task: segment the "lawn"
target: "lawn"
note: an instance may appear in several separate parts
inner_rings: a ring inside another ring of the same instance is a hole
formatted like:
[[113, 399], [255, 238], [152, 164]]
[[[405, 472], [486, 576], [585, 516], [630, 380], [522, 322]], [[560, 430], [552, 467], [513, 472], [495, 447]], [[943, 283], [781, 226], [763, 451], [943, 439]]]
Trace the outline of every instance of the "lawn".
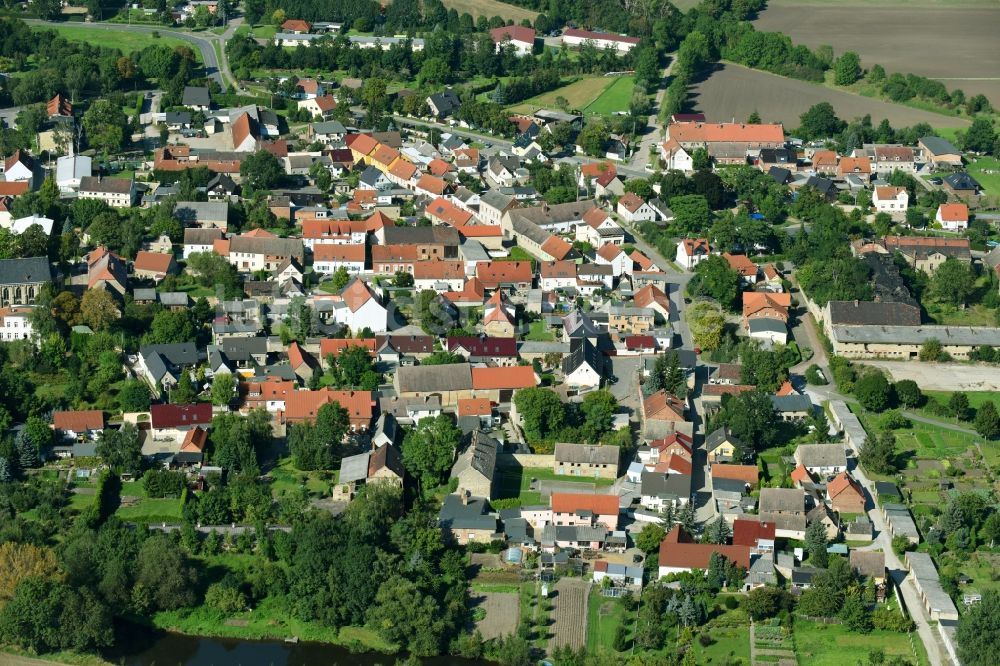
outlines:
[[937, 324], [955, 326], [967, 326], [994, 327], [997, 323], [996, 311], [981, 304], [975, 304], [963, 309], [953, 306], [925, 300], [924, 304], [931, 319]]
[[285, 494], [297, 490], [304, 485], [310, 496], [323, 497], [329, 497], [336, 483], [339, 472], [310, 471], [306, 472], [298, 470], [289, 456], [280, 461], [278, 465], [269, 472], [273, 496], [279, 498]]
[[529, 506], [543, 503], [541, 492], [530, 490], [531, 479], [577, 483], [581, 486], [579, 492], [592, 492], [593, 488], [612, 485], [614, 480], [576, 477], [557, 475], [547, 468], [528, 468], [506, 467], [498, 469], [497, 476], [499, 484], [499, 490], [497, 499], [517, 499], [520, 506]]
[[975, 162], [969, 165], [968, 171], [980, 184], [987, 194], [991, 194], [996, 196], [1000, 196], [1000, 160], [993, 157], [981, 157]]
[[365, 627], [345, 627], [338, 629], [292, 618], [284, 609], [282, 600], [275, 597], [268, 597], [251, 611], [234, 615], [230, 618], [215, 610], [205, 607], [200, 607], [194, 610], [182, 610], [157, 613], [153, 618], [154, 625], [162, 629], [190, 635], [224, 637], [251, 640], [297, 638], [302, 641], [344, 645], [360, 644], [370, 651], [393, 652], [396, 648]]
[[[591, 592], [588, 599], [587, 640], [586, 644], [588, 652], [596, 651], [600, 646], [612, 651], [615, 634], [619, 625], [627, 621], [626, 612], [620, 600], [602, 596], [600, 589], [596, 586]], [[631, 632], [628, 640], [632, 641]]]
[[597, 100], [616, 79], [608, 77], [598, 76], [600, 77], [584, 77], [568, 84], [524, 101], [514, 106], [509, 110], [520, 113], [532, 113], [543, 108], [553, 109], [559, 106], [555, 101], [559, 98], [565, 98], [567, 109], [583, 109]]
[[693, 648], [697, 657], [696, 664], [723, 664], [732, 663], [732, 658], [743, 660], [738, 663], [749, 663], [750, 659], [749, 632], [749, 626], [740, 627], [713, 627], [707, 634], [715, 641], [708, 646], [702, 646], [698, 640], [694, 641]]
[[529, 333], [523, 337], [527, 340], [536, 341], [555, 341], [555, 334], [549, 330], [544, 321], [539, 320], [532, 322], [529, 326]]
[[[915, 658], [908, 634], [877, 630], [865, 635], [850, 632], [844, 625], [828, 625], [797, 619], [795, 623], [794, 634], [797, 655], [800, 663], [816, 666], [839, 666], [843, 664], [866, 663], [870, 651], [882, 650], [888, 658], [898, 655], [911, 661]], [[917, 658], [919, 664], [923, 665], [929, 663], [919, 640], [913, 642], [919, 646]]]
[[85, 42], [98, 47], [118, 49], [125, 53], [129, 53], [140, 50], [153, 45], [161, 45], [170, 47], [185, 46], [192, 49], [198, 62], [201, 62], [201, 52], [190, 43], [179, 38], [167, 36], [154, 37], [152, 33], [140, 32], [129, 32], [114, 30], [61, 25], [40, 27], [35, 29], [56, 30], [60, 35], [71, 41]]
[[532, 21], [538, 16], [538, 12], [530, 10], [526, 8], [496, 0], [444, 0], [443, 4], [450, 9], [455, 9], [459, 14], [468, 13], [474, 18], [481, 16], [489, 18], [499, 16], [503, 19], [513, 21], [518, 23], [525, 18]]
[[613, 83], [605, 89], [599, 97], [583, 109], [584, 113], [596, 115], [608, 115], [618, 112], [624, 112], [628, 110], [634, 87], [634, 77], [630, 76], [616, 77]]
[[144, 498], [132, 506], [120, 506], [115, 515], [123, 521], [154, 523], [161, 522], [176, 522], [182, 520], [182, 505], [179, 498]]
[[[968, 398], [970, 406], [975, 410], [982, 406], [986, 402], [990, 401], [1000, 408], [1000, 392], [990, 391], [966, 391], [965, 394]], [[923, 391], [924, 395], [931, 399], [935, 400], [943, 405], [947, 405], [952, 393], [947, 391]], [[943, 418], [939, 416], [927, 414], [927, 416], [942, 420], [952, 420], [956, 423], [960, 423], [956, 420]], [[967, 427], [971, 428], [971, 424], [963, 424]]]

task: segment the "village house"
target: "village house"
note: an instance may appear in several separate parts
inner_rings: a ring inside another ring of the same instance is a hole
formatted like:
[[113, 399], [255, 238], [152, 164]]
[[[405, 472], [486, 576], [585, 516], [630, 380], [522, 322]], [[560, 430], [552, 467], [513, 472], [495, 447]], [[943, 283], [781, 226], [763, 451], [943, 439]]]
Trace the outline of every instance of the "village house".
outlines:
[[490, 512], [487, 498], [469, 496], [468, 492], [460, 495], [452, 494], [446, 495], [438, 515], [438, 524], [445, 537], [461, 545], [475, 542], [489, 544], [498, 534], [498, 516]]
[[847, 471], [847, 458], [844, 445], [839, 443], [829, 444], [802, 444], [797, 447], [793, 456], [797, 464], [802, 465], [809, 472], [821, 477], [827, 477]]
[[658, 574], [660, 578], [673, 574], [708, 569], [712, 555], [716, 553], [744, 569], [749, 569], [751, 565], [751, 548], [741, 545], [723, 545], [698, 543], [679, 525], [675, 525], [660, 544], [658, 560]]
[[840, 513], [863, 514], [866, 501], [864, 491], [860, 484], [850, 475], [846, 472], [841, 472], [827, 484], [826, 493], [826, 498], [832, 509]]
[[177, 265], [173, 254], [143, 251], [139, 251], [133, 263], [132, 272], [137, 279], [148, 279], [159, 284], [167, 275], [176, 273]]
[[944, 229], [948, 231], [963, 231], [968, 229], [969, 217], [969, 212], [968, 205], [964, 203], [944, 203], [939, 205], [935, 215], [935, 221]]
[[561, 38], [562, 44], [573, 47], [577, 47], [587, 44], [591, 44], [599, 50], [612, 49], [621, 53], [627, 53], [640, 43], [640, 39], [636, 37], [629, 37], [611, 33], [590, 31], [574, 28], [566, 28], [563, 32]]
[[618, 477], [618, 472], [620, 449], [614, 446], [591, 445], [575, 443], [556, 443], [554, 452], [553, 472], [558, 475], [574, 476], [609, 479], [613, 480]]
[[706, 259], [711, 255], [711, 248], [707, 239], [701, 238], [699, 239], [683, 239], [678, 242], [675, 260], [684, 270], [692, 271], [700, 263]]
[[460, 495], [468, 493], [474, 496], [490, 499], [494, 498], [494, 488], [497, 463], [497, 455], [501, 447], [498, 441], [476, 429], [471, 432], [464, 447], [458, 454], [456, 461], [452, 466], [450, 478], [457, 479], [457, 487], [456, 492]]
[[905, 213], [908, 207], [909, 195], [905, 187], [887, 186], [875, 186], [872, 201], [877, 213], [886, 213], [896, 216], [900, 216]]
[[758, 505], [758, 514], [761, 521], [775, 524], [775, 533], [778, 538], [804, 539], [806, 524], [805, 495], [801, 489], [772, 488], [761, 488]]
[[490, 35], [492, 40], [496, 46], [496, 52], [500, 53], [501, 49], [508, 45], [512, 48], [514, 53], [519, 56], [527, 55], [532, 53], [534, 46], [536, 32], [534, 28], [514, 25], [509, 25], [496, 28], [490, 30]]
[[93, 177], [88, 175], [80, 178], [77, 196], [82, 199], [95, 199], [103, 201], [113, 208], [128, 208], [134, 205], [136, 198], [136, 189], [134, 179]]

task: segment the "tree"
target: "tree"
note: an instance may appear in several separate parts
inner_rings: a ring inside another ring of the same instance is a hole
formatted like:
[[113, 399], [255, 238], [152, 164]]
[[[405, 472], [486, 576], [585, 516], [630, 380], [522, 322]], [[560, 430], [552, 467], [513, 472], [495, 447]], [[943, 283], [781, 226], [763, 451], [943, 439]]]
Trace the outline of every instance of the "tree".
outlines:
[[169, 396], [171, 404], [189, 404], [194, 402], [197, 397], [197, 393], [190, 372], [186, 370], [183, 370], [175, 387], [169, 391]]
[[868, 372], [855, 382], [853, 392], [855, 396], [864, 408], [871, 411], [880, 412], [889, 407], [892, 399], [892, 388], [884, 374], [876, 370]]
[[342, 291], [349, 283], [352, 278], [345, 267], [342, 266], [336, 270], [331, 279], [331, 287], [338, 292]]
[[149, 593], [155, 608], [161, 610], [171, 610], [194, 605], [196, 600], [197, 574], [196, 570], [190, 563], [178, 544], [165, 534], [156, 534], [146, 539], [139, 550], [136, 562], [136, 585], [144, 587]]
[[978, 117], [973, 120], [972, 124], [966, 132], [963, 144], [964, 149], [968, 151], [983, 153], [989, 153], [993, 152], [996, 139], [996, 132], [990, 119], [985, 117]]
[[103, 430], [98, 440], [96, 452], [113, 471], [118, 474], [126, 473], [134, 475], [141, 469], [142, 457], [141, 446], [137, 430], [134, 424], [126, 422], [118, 430], [110, 429]]
[[919, 407], [923, 401], [923, 395], [919, 387], [915, 381], [911, 380], [899, 380], [894, 385], [894, 389], [896, 397], [899, 403], [906, 407], [910, 408]]
[[964, 392], [956, 392], [951, 395], [948, 404], [948, 409], [952, 416], [963, 421], [968, 421], [971, 417], [971, 410], [968, 397]]
[[744, 608], [754, 620], [758, 621], [776, 616], [781, 610], [789, 607], [791, 603], [790, 595], [783, 589], [772, 586], [764, 586], [752, 589], [748, 594], [744, 603]]
[[925, 362], [932, 361], [938, 361], [942, 359], [944, 355], [943, 347], [940, 341], [934, 338], [930, 338], [923, 343], [918, 353], [918, 359]]
[[599, 443], [604, 435], [610, 431], [613, 418], [618, 408], [618, 402], [609, 390], [603, 389], [588, 393], [584, 398], [581, 404], [581, 411], [584, 416], [584, 422], [581, 431], [585, 440], [591, 443]]
[[123, 413], [148, 411], [151, 398], [149, 390], [145, 383], [140, 380], [127, 380], [122, 386], [118, 395], [119, 405]]
[[715, 349], [720, 345], [725, 325], [725, 318], [718, 305], [710, 301], [700, 301], [693, 304], [687, 311], [687, 319], [695, 344], [703, 350], [710, 350]]
[[720, 255], [713, 255], [699, 263], [695, 269], [695, 278], [690, 286], [691, 295], [706, 295], [716, 300], [726, 309], [734, 309], [740, 289], [740, 275], [730, 266], [728, 261]]
[[283, 168], [275, 156], [267, 151], [261, 150], [251, 154], [244, 158], [240, 166], [241, 183], [245, 189], [252, 191], [265, 191], [275, 187], [282, 181]]
[[856, 52], [848, 51], [835, 61], [834, 66], [834, 81], [836, 85], [846, 86], [854, 83], [860, 79], [861, 73], [860, 58]]
[[869, 433], [865, 440], [861, 445], [858, 452], [859, 462], [866, 470], [873, 473], [886, 475], [895, 473], [898, 468], [896, 462], [896, 437], [890, 432], [874, 432]]
[[750, 114], [750, 115], [747, 119], [747, 124], [761, 124], [762, 120], [760, 115], [756, 109]]
[[931, 279], [931, 292], [935, 298], [942, 302], [958, 306], [966, 304], [975, 289], [975, 277], [970, 266], [963, 263], [953, 257], [948, 257], [935, 271]]
[[587, 124], [577, 137], [578, 144], [586, 154], [595, 157], [601, 157], [605, 155], [605, 148], [610, 138], [610, 129], [607, 124], [602, 120], [596, 120]]
[[23, 544], [10, 541], [0, 544], [0, 606], [12, 598], [18, 585], [22, 580], [35, 577], [49, 579], [56, 579], [59, 575], [58, 564], [54, 553], [50, 549], [29, 544]]
[[83, 115], [82, 120], [88, 143], [92, 148], [105, 153], [114, 153], [122, 150], [125, 140], [125, 129], [128, 125], [128, 121], [120, 106], [108, 99], [101, 98], [94, 101]]
[[680, 234], [684, 235], [703, 232], [708, 227], [711, 220], [711, 211], [706, 197], [696, 194], [685, 194], [671, 197], [668, 204], [675, 217], [670, 226]]
[[819, 568], [826, 568], [828, 559], [827, 552], [827, 542], [826, 529], [822, 522], [818, 520], [813, 520], [807, 527], [805, 534], [805, 545], [809, 555], [809, 560], [812, 565]]
[[101, 289], [89, 289], [85, 293], [81, 302], [80, 312], [82, 320], [95, 331], [107, 330], [120, 316], [116, 302], [109, 292]]
[[798, 133], [805, 138], [826, 138], [835, 136], [844, 130], [846, 123], [837, 117], [832, 106], [829, 102], [821, 102], [816, 104], [800, 116], [801, 125]]
[[557, 394], [550, 389], [538, 387], [533, 387], [517, 391], [514, 396], [514, 402], [518, 412], [522, 417], [525, 435], [529, 443], [533, 444], [544, 441], [550, 437], [562, 427], [565, 417], [565, 410], [562, 402]]
[[[721, 409], [711, 423], [711, 430], [728, 425], [734, 437], [748, 447], [768, 448], [776, 443], [779, 432], [778, 419], [769, 393], [759, 390], [743, 392], [733, 396], [724, 397]], [[747, 458], [751, 451], [740, 452], [741, 457]]]
[[859, 633], [870, 633], [873, 627], [872, 618], [863, 600], [856, 594], [850, 594], [845, 597], [844, 602], [838, 614], [839, 617], [850, 630]]
[[716, 544], [726, 544], [732, 535], [731, 530], [721, 514], [716, 520], [707, 525], [705, 533], [705, 539], [707, 543]]
[[220, 373], [213, 376], [211, 391], [212, 401], [213, 405], [222, 406], [228, 405], [233, 399], [236, 386], [236, 382], [232, 374], [226, 373]]
[[647, 554], [651, 554], [658, 551], [660, 545], [665, 537], [665, 530], [661, 525], [653, 523], [646, 524], [635, 538], [635, 546]]
[[435, 417], [424, 418], [405, 436], [403, 444], [403, 462], [407, 472], [417, 478], [422, 489], [426, 492], [442, 483], [454, 460], [455, 453], [462, 434], [455, 425], [450, 415], [441, 414]]
[[[340, 381], [344, 387], [349, 388], [361, 387], [363, 381], [367, 373], [376, 372], [373, 359], [367, 348], [360, 345], [350, 345], [342, 350], [337, 360], [337, 369]], [[376, 386], [366, 390], [375, 390]]]
[[975, 419], [975, 427], [977, 432], [986, 439], [995, 439], [1000, 433], [1000, 415], [998, 415], [996, 407], [992, 401], [988, 401], [977, 409]]

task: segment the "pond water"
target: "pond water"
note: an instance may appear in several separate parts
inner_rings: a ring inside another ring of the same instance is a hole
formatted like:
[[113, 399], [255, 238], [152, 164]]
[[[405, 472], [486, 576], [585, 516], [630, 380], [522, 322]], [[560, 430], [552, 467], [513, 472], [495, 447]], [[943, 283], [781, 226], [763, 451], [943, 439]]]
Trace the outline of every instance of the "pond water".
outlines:
[[[399, 657], [374, 653], [354, 654], [339, 646], [310, 643], [289, 644], [278, 642], [261, 642], [198, 637], [167, 633], [150, 637], [150, 640], [124, 656], [109, 656], [109, 661], [126, 666], [393, 666]], [[436, 657], [423, 660], [424, 666], [480, 666], [490, 662], [463, 659], [456, 657]]]

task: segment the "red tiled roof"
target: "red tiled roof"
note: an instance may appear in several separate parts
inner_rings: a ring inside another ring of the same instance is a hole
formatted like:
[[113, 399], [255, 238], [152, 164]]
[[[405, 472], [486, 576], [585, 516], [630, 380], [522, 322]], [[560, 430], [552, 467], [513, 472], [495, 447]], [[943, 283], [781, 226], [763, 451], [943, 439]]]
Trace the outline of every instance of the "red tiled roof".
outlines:
[[651, 419], [673, 421], [688, 421], [684, 414], [685, 403], [673, 396], [661, 390], [648, 396], [643, 402], [643, 408], [644, 416], [647, 420]]
[[775, 393], [775, 395], [780, 396], [785, 396], [797, 394], [790, 381], [786, 380], [783, 383]]
[[493, 288], [502, 283], [512, 283], [531, 282], [533, 278], [533, 272], [531, 262], [525, 261], [490, 261], [488, 262], [479, 262], [476, 267], [478, 277], [487, 288]]
[[742, 545], [722, 545], [693, 543], [692, 538], [677, 524], [666, 537], [660, 546], [659, 557], [659, 566], [690, 569], [707, 569], [712, 553], [717, 553], [747, 570], [750, 565], [750, 548]]
[[448, 182], [430, 174], [423, 174], [416, 183], [415, 187], [422, 190], [429, 192], [436, 195], [442, 195], [448, 189]]
[[801, 483], [813, 480], [811, 475], [805, 466], [800, 463], [796, 467], [790, 474], [790, 479], [794, 482]]
[[298, 19], [286, 19], [281, 26], [282, 30], [286, 32], [295, 32], [295, 31], [308, 33], [311, 29], [311, 24], [306, 21]]
[[631, 213], [633, 213], [639, 209], [645, 202], [643, 199], [633, 192], [628, 192], [619, 199], [618, 204], [623, 207]]
[[660, 289], [656, 285], [649, 284], [634, 293], [633, 298], [633, 304], [637, 307], [645, 308], [650, 306], [656, 304], [669, 313], [671, 310], [671, 305], [668, 296]]
[[630, 37], [609, 33], [589, 31], [575, 28], [567, 28], [563, 34], [564, 36], [581, 38], [585, 40], [603, 40], [631, 44], [638, 44], [641, 40], [637, 37]]
[[354, 152], [364, 155], [369, 155], [379, 146], [379, 142], [370, 135], [366, 134], [359, 134], [355, 135], [348, 135], [349, 139], [345, 140], [349, 148]]
[[29, 191], [29, 181], [13, 181], [15, 182], [0, 181], [0, 196], [15, 196], [23, 194]]
[[572, 249], [572, 245], [568, 242], [558, 236], [552, 235], [540, 246], [542, 250], [557, 260], [565, 258], [569, 254]]
[[413, 268], [413, 275], [414, 279], [432, 279], [436, 280], [455, 279], [464, 279], [465, 275], [465, 267], [464, 262], [448, 260], [432, 259], [431, 260], [416, 262]]
[[438, 176], [442, 176], [452, 170], [452, 165], [440, 159], [436, 158], [427, 164], [427, 171], [433, 175]]
[[472, 385], [474, 390], [516, 389], [527, 388], [537, 386], [538, 380], [531, 366], [517, 366], [513, 367], [472, 367]]
[[133, 266], [135, 271], [143, 271], [166, 274], [169, 271], [173, 258], [172, 254], [143, 251], [139, 251], [136, 256]]
[[324, 359], [331, 354], [337, 357], [348, 347], [361, 347], [367, 350], [370, 356], [374, 356], [376, 348], [376, 341], [374, 338], [362, 339], [343, 339], [325, 338], [320, 340], [320, 355]]
[[72, 431], [78, 433], [90, 430], [103, 430], [105, 423], [104, 412], [100, 410], [68, 410], [66, 411], [57, 411], [53, 413], [53, 425], [56, 429], [64, 431]]
[[734, 255], [730, 253], [724, 253], [723, 256], [726, 260], [731, 268], [744, 277], [756, 277], [759, 268], [745, 255]]
[[668, 127], [669, 136], [681, 143], [747, 142], [754, 143], [783, 143], [785, 139], [782, 124], [709, 123], [691, 122], [682, 123], [671, 123]]
[[295, 391], [286, 399], [285, 410], [285, 416], [288, 421], [303, 421], [315, 419], [319, 409], [322, 405], [332, 402], [336, 402], [347, 411], [349, 418], [356, 422], [371, 421], [375, 402], [370, 391], [337, 391], [330, 389], [314, 391]]
[[174, 428], [210, 424], [212, 417], [212, 405], [208, 403], [198, 403], [181, 405], [171, 404], [155, 404], [150, 407], [150, 418], [153, 429]]
[[845, 472], [840, 472], [827, 486], [827, 491], [831, 500], [836, 498], [845, 492], [852, 493], [860, 497], [864, 498], [864, 493], [860, 485], [850, 476]]
[[775, 540], [775, 524], [772, 522], [758, 522], [757, 520], [735, 519], [733, 526], [733, 545], [747, 546], [752, 548], [756, 548], [758, 544], [758, 540]]
[[871, 164], [868, 157], [844, 157], [840, 159], [838, 166], [838, 173], [842, 174], [855, 173], [871, 174]]
[[623, 251], [621, 247], [612, 243], [607, 243], [599, 248], [596, 255], [609, 262], [614, 261], [617, 257], [623, 253]]
[[464, 349], [474, 356], [501, 357], [514, 357], [518, 355], [516, 338], [477, 336], [455, 336], [447, 338], [447, 349], [451, 352], [459, 348]]
[[460, 208], [444, 197], [438, 197], [426, 206], [425, 212], [428, 216], [440, 220], [445, 223], [455, 227], [460, 228], [468, 223], [473, 217], [472, 213]]
[[617, 172], [615, 164], [609, 161], [604, 161], [602, 162], [598, 162], [588, 163], [581, 166], [581, 175], [587, 178], [595, 178], [604, 174], [609, 174], [616, 175]]
[[712, 396], [733, 395], [754, 390], [757, 387], [750, 385], [738, 385], [716, 384], [707, 384], [702, 387], [702, 396]]
[[495, 28], [489, 31], [492, 39], [495, 43], [500, 43], [507, 39], [533, 45], [536, 34], [535, 28], [513, 25]]
[[969, 211], [968, 206], [964, 203], [944, 203], [939, 206], [939, 216], [944, 221], [957, 221], [964, 222], [968, 221], [969, 215]]
[[457, 400], [458, 417], [467, 416], [488, 416], [492, 414], [492, 404], [490, 400], [483, 398], [468, 398]]
[[364, 244], [344, 244], [323, 243], [314, 245], [313, 252], [314, 261], [329, 261], [356, 262], [365, 263], [365, 258], [366, 248]]
[[696, 239], [683, 239], [682, 242], [683, 247], [687, 256], [694, 256], [696, 252], [700, 250], [707, 254], [711, 252], [710, 244], [707, 239], [701, 238]]
[[180, 452], [196, 452], [200, 453], [204, 451], [207, 440], [207, 432], [199, 427], [195, 427], [187, 432], [180, 448]]
[[647, 335], [631, 335], [625, 337], [626, 349], [630, 350], [643, 349], [652, 349], [656, 347], [656, 341], [655, 337]]
[[718, 478], [742, 481], [751, 485], [756, 485], [759, 479], [759, 472], [756, 466], [752, 465], [722, 464], [714, 463], [711, 466], [711, 474], [712, 478]]
[[559, 493], [553, 492], [551, 496], [551, 508], [554, 513], [574, 513], [582, 511], [589, 511], [596, 515], [617, 515], [619, 511], [619, 498], [615, 495], [580, 493]]

